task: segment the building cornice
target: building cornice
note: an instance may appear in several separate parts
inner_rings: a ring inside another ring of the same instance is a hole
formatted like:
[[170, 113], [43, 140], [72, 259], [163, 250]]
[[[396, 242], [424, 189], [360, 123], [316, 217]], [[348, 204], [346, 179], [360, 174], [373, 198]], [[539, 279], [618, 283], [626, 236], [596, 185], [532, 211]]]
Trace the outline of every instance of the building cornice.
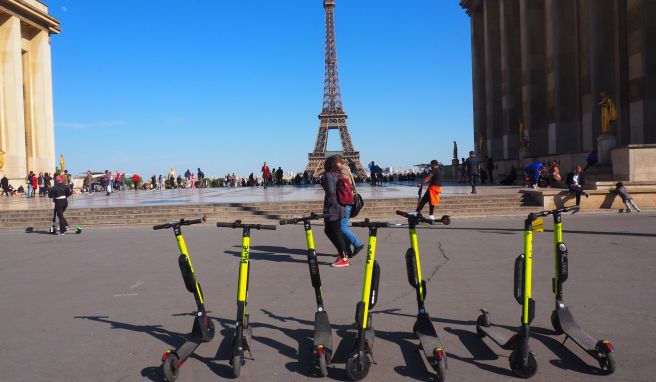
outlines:
[[22, 0], [0, 0], [0, 11], [2, 11], [15, 16], [37, 28], [48, 31], [51, 34], [57, 34], [61, 32], [60, 21], [55, 18]]
[[468, 15], [471, 15], [472, 12], [479, 11], [482, 7], [482, 1], [484, 0], [461, 0], [460, 2], [460, 6], [464, 9], [465, 9]]

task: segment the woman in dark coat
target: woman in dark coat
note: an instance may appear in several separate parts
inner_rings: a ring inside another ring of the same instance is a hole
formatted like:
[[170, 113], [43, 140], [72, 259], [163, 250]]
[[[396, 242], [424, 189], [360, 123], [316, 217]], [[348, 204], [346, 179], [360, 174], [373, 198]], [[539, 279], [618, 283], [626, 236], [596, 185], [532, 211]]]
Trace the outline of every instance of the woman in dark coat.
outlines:
[[341, 230], [341, 219], [346, 217], [346, 208], [338, 202], [337, 193], [337, 183], [339, 175], [339, 170], [337, 166], [337, 158], [334, 156], [327, 158], [324, 164], [324, 174], [322, 178], [321, 183], [325, 193], [324, 198], [324, 207], [323, 211], [325, 227], [324, 232], [336, 248], [338, 253], [336, 261], [331, 265], [334, 267], [345, 267], [349, 266], [348, 257], [346, 253], [346, 248]]

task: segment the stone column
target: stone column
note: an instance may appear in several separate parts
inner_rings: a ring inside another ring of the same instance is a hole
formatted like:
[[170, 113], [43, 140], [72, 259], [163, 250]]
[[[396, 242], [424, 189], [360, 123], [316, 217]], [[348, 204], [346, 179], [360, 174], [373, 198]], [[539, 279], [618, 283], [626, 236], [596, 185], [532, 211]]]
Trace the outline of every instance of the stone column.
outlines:
[[556, 145], [559, 154], [581, 150], [581, 135], [579, 113], [579, 86], [577, 52], [577, 5], [575, 1], [569, 0], [553, 0], [552, 4], [553, 8], [554, 58]]
[[520, 0], [522, 59], [523, 85], [522, 90], [523, 111], [524, 121], [529, 142], [529, 155], [545, 155], [547, 151], [547, 144], [548, 140], [546, 114], [546, 49], [545, 26], [545, 5], [544, 0]]
[[518, 129], [519, 121], [522, 117], [522, 72], [521, 51], [520, 24], [520, 13], [519, 0], [501, 0], [501, 32], [502, 36], [501, 45], [501, 62], [503, 81], [503, 95], [502, 99], [503, 117], [503, 159], [517, 159], [520, 146]]
[[642, 10], [642, 23], [643, 53], [644, 82], [644, 143], [652, 144], [656, 142], [656, 3], [652, 0], [642, 0], [640, 5]]
[[592, 123], [593, 143], [600, 134], [601, 122], [601, 118], [599, 106], [601, 92], [606, 91], [613, 99], [617, 104], [617, 96], [615, 93], [616, 85], [615, 66], [615, 35], [616, 33], [614, 17], [614, 0], [595, 0], [588, 2], [589, 15], [590, 21], [590, 76], [592, 111]]
[[486, 110], [487, 132], [487, 147], [482, 149], [485, 153], [494, 157], [499, 158], [503, 157], [503, 144], [502, 140], [503, 132], [502, 96], [501, 51], [500, 14], [499, 0], [487, 0], [482, 4], [484, 5], [485, 29], [485, 60], [486, 82]]
[[31, 77], [32, 94], [33, 125], [32, 129], [35, 135], [34, 144], [34, 153], [36, 154], [33, 159], [35, 171], [54, 172], [55, 163], [53, 106], [52, 87], [51, 62], [50, 40], [49, 33], [45, 31], [40, 31], [32, 38], [30, 55]]
[[[471, 20], [472, 52], [472, 69], [473, 91], [474, 125], [474, 147], [476, 147], [480, 136], [487, 136], [486, 105], [486, 83], [485, 60], [485, 44], [484, 15], [482, 5], [469, 10]], [[467, 149], [461, 156], [467, 158]]]
[[24, 119], [23, 86], [21, 48], [21, 32], [20, 21], [16, 16], [12, 16], [0, 21], [0, 72], [0, 104], [2, 121], [0, 121], [3, 131], [2, 149], [6, 152], [5, 157], [5, 165], [2, 171], [11, 181], [16, 188], [22, 181], [26, 174], [25, 140]]

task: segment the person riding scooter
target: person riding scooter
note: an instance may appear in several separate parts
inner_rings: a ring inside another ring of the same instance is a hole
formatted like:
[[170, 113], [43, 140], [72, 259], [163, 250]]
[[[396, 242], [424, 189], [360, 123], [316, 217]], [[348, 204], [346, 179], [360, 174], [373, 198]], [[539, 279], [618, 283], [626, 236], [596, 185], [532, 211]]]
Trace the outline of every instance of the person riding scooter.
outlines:
[[64, 216], [64, 212], [68, 205], [67, 197], [71, 196], [72, 192], [68, 184], [63, 184], [62, 182], [63, 180], [61, 175], [56, 176], [56, 182], [54, 187], [49, 191], [48, 196], [54, 200], [55, 206], [55, 213], [59, 220], [60, 230], [60, 234], [64, 234], [68, 226], [68, 224]]

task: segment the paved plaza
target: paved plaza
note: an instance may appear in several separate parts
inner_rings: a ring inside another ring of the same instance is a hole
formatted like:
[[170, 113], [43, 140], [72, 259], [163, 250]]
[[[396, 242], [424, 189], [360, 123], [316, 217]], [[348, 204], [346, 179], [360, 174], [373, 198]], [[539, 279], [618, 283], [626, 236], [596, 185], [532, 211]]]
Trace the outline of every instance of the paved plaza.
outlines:
[[[85, 193], [81, 194], [75, 194], [69, 201], [69, 208], [102, 208], [155, 206], [193, 204], [246, 203], [263, 202], [277, 202], [323, 200], [324, 192], [320, 185], [272, 187], [266, 190], [261, 187], [156, 190], [144, 191], [145, 190], [115, 192], [110, 196], [106, 196], [104, 192], [98, 192], [91, 195]], [[411, 198], [417, 197], [417, 191], [416, 182], [398, 182], [375, 187], [368, 184], [359, 184], [357, 190], [365, 200], [378, 199]], [[21, 210], [33, 208], [42, 209], [52, 209], [52, 201], [47, 198], [27, 198], [18, 196], [10, 198], [0, 198], [0, 210]], [[442, 195], [447, 196], [470, 196], [471, 187], [463, 183], [445, 183]], [[477, 195], [516, 194], [521, 187], [511, 186], [480, 186]]]
[[[193, 296], [185, 290], [177, 264], [177, 248], [172, 232], [140, 228], [87, 229], [82, 235], [55, 236], [11, 230], [0, 230], [0, 319], [3, 335], [1, 381], [161, 381], [160, 358], [165, 349], [179, 346], [192, 327]], [[535, 236], [534, 273], [534, 296], [537, 305], [531, 346], [538, 357], [539, 369], [532, 381], [653, 381], [656, 310], [656, 260], [654, 252], [656, 214], [649, 212], [640, 214], [584, 214], [564, 216], [565, 238], [570, 250], [570, 276], [565, 286], [565, 297], [582, 326], [594, 337], [611, 339], [616, 348], [617, 373], [609, 377], [598, 375], [595, 361], [569, 341], [562, 347], [563, 337], [551, 333], [549, 316], [554, 304], [550, 288], [553, 267], [551, 221], [545, 221], [546, 232]], [[448, 379], [452, 381], [513, 381], [508, 365], [508, 352], [476, 336], [474, 321], [481, 306], [491, 311], [494, 323], [516, 327], [521, 309], [512, 296], [512, 266], [522, 247], [522, 219], [501, 217], [492, 219], [474, 218], [419, 231], [424, 275], [428, 280], [427, 306], [449, 357]], [[249, 304], [254, 333], [254, 358], [241, 369], [243, 381], [313, 381], [308, 368], [315, 305], [305, 258], [304, 235], [300, 225], [252, 233], [252, 271]], [[236, 313], [236, 282], [241, 231], [218, 229], [209, 223], [184, 230], [210, 314], [218, 327], [215, 340], [202, 345], [182, 369], [179, 381], [210, 381], [231, 377], [228, 358], [231, 330]], [[407, 282], [403, 255], [408, 245], [406, 229], [380, 229], [377, 254], [382, 270], [379, 302], [372, 317], [377, 331], [370, 381], [430, 380], [416, 349], [417, 342], [411, 331], [416, 311], [415, 295]], [[348, 269], [332, 269], [333, 251], [320, 226], [315, 227], [327, 308], [334, 330], [335, 363], [327, 379], [345, 381], [344, 362], [353, 340], [355, 305], [361, 293], [363, 256], [356, 257]], [[354, 229], [359, 238], [365, 239], [366, 230]]]

